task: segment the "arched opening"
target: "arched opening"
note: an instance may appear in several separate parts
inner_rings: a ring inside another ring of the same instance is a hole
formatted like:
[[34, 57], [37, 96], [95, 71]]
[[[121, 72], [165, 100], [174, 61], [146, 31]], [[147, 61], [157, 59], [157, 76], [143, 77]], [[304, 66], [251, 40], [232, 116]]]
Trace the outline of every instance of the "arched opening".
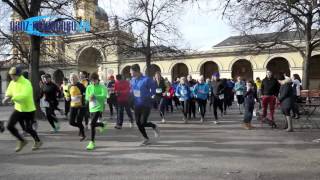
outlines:
[[242, 79], [247, 80], [253, 80], [253, 71], [252, 66], [249, 60], [242, 59], [237, 61], [232, 65], [232, 76], [233, 80], [236, 80], [237, 77], [242, 77]]
[[175, 80], [176, 78], [185, 77], [189, 74], [189, 71], [187, 65], [186, 65], [183, 63], [178, 63], [177, 65], [176, 63], [172, 69], [172, 80]]
[[311, 58], [309, 64], [310, 62], [310, 66], [308, 74], [309, 76], [309, 89], [320, 89], [320, 55], [316, 55]]
[[102, 58], [103, 60], [101, 53], [96, 48], [90, 47], [82, 51], [80, 55], [79, 56], [78, 63], [78, 67], [79, 71], [85, 71], [89, 73], [90, 74], [98, 71], [98, 63], [102, 62]]
[[[155, 64], [152, 64], [150, 67], [150, 77], [154, 77], [156, 72], [161, 72], [161, 70], [159, 66]], [[146, 69], [145, 74], [147, 74], [146, 71], [147, 71]]]
[[267, 65], [267, 70], [271, 71], [273, 75], [275, 78], [279, 78], [279, 75], [283, 73], [290, 77], [290, 68], [289, 63], [286, 59], [281, 57], [277, 57], [269, 61]]
[[62, 71], [58, 69], [59, 70], [56, 70], [53, 74], [53, 80], [57, 85], [61, 85], [63, 83], [64, 75]]
[[126, 66], [122, 71], [122, 73], [121, 73], [124, 79], [131, 79], [130, 68], [130, 66]]
[[211, 78], [213, 74], [219, 72], [219, 70], [218, 65], [214, 62], [210, 61], [205, 63], [201, 66], [200, 71], [201, 75], [202, 75], [206, 78]]

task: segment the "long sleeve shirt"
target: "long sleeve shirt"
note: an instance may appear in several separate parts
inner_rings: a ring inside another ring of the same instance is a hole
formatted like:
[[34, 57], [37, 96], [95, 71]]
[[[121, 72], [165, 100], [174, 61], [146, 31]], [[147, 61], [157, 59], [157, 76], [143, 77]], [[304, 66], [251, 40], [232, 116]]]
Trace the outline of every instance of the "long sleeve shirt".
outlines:
[[132, 79], [130, 83], [131, 83], [131, 93], [133, 94], [134, 98], [134, 106], [139, 107], [151, 107], [152, 105], [152, 98], [156, 93], [156, 86], [157, 88], [155, 81], [154, 81], [150, 78], [145, 76], [142, 76], [133, 78]]

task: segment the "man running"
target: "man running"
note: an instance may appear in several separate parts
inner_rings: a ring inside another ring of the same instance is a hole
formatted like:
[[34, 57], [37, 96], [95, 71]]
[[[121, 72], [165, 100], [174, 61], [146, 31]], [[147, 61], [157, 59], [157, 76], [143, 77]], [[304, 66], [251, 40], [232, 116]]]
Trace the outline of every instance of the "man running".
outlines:
[[13, 67], [9, 70], [9, 74], [12, 80], [9, 84], [5, 96], [2, 103], [5, 104], [11, 100], [15, 104], [14, 111], [10, 117], [8, 123], [7, 128], [13, 136], [15, 136], [18, 140], [17, 145], [15, 151], [19, 153], [28, 142], [20, 135], [18, 131], [15, 127], [16, 123], [20, 121], [23, 121], [25, 125], [25, 131], [31, 135], [34, 140], [34, 144], [31, 150], [36, 150], [40, 148], [42, 144], [38, 136], [37, 132], [33, 129], [32, 124], [34, 121], [34, 116], [36, 110], [33, 95], [33, 89], [30, 81], [26, 79], [22, 76], [22, 71], [20, 67]]
[[128, 116], [130, 120], [130, 128], [134, 127], [133, 126], [133, 116], [129, 105], [130, 89], [130, 84], [127, 80], [123, 80], [122, 77], [123, 76], [119, 74], [116, 76], [116, 80], [114, 89], [117, 99], [118, 108], [117, 109], [117, 123], [115, 127], [117, 129], [122, 129], [124, 114], [124, 110], [126, 111]]
[[101, 117], [105, 107], [105, 101], [107, 97], [108, 99], [108, 94], [107, 90], [104, 85], [100, 85], [99, 79], [99, 75], [97, 73], [93, 73], [92, 75], [91, 73], [91, 83], [86, 89], [86, 93], [85, 98], [86, 100], [89, 104], [89, 110], [92, 115], [91, 128], [91, 140], [86, 148], [88, 150], [94, 150], [96, 146], [95, 141], [95, 139], [96, 127], [100, 127], [99, 129], [101, 133], [105, 131], [106, 131], [106, 123], [97, 122], [100, 117]]
[[49, 74], [45, 74], [44, 79], [44, 84], [42, 88], [42, 96], [44, 96], [44, 100], [48, 103], [48, 107], [45, 107], [46, 116], [49, 122], [53, 129], [53, 132], [57, 133], [58, 132], [60, 128], [58, 120], [54, 112], [57, 108], [59, 103], [57, 99], [59, 92], [60, 91], [58, 86], [51, 81], [51, 75]]
[[136, 64], [131, 66], [130, 72], [133, 78], [132, 77], [131, 84], [131, 90], [134, 96], [134, 108], [136, 123], [141, 133], [145, 139], [142, 143], [141, 146], [145, 146], [149, 144], [150, 144], [149, 138], [146, 132], [145, 126], [146, 127], [152, 127], [155, 133], [155, 137], [159, 137], [159, 131], [158, 127], [154, 124], [150, 122], [148, 122], [148, 117], [149, 117], [152, 105], [152, 97], [154, 97], [156, 93], [156, 83], [150, 78], [142, 75], [141, 71], [140, 73], [140, 68], [138, 64]]

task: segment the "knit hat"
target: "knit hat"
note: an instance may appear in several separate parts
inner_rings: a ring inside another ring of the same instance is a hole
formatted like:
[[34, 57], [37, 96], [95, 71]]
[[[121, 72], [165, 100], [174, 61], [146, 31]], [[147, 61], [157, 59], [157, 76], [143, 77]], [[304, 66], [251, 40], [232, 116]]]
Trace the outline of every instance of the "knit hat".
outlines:
[[22, 73], [22, 68], [18, 66], [14, 67], [11, 67], [9, 71], [9, 75], [13, 75], [20, 76]]
[[213, 74], [213, 77], [215, 77], [219, 78], [220, 76], [219, 72], [217, 72]]

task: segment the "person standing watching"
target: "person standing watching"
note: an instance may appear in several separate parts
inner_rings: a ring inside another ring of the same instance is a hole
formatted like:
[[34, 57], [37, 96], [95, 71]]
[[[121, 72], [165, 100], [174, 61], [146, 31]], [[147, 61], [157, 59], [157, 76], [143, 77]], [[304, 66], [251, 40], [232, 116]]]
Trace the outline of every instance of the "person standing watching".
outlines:
[[[277, 80], [273, 77], [272, 72], [268, 70], [266, 78], [263, 79], [261, 86], [262, 101], [263, 115], [264, 120], [267, 120], [272, 128], [276, 128], [277, 126], [275, 122], [274, 121], [274, 114], [276, 102], [276, 97], [278, 96], [279, 92], [280, 85]], [[269, 119], [267, 117], [267, 111], [269, 105], [270, 116]]]

